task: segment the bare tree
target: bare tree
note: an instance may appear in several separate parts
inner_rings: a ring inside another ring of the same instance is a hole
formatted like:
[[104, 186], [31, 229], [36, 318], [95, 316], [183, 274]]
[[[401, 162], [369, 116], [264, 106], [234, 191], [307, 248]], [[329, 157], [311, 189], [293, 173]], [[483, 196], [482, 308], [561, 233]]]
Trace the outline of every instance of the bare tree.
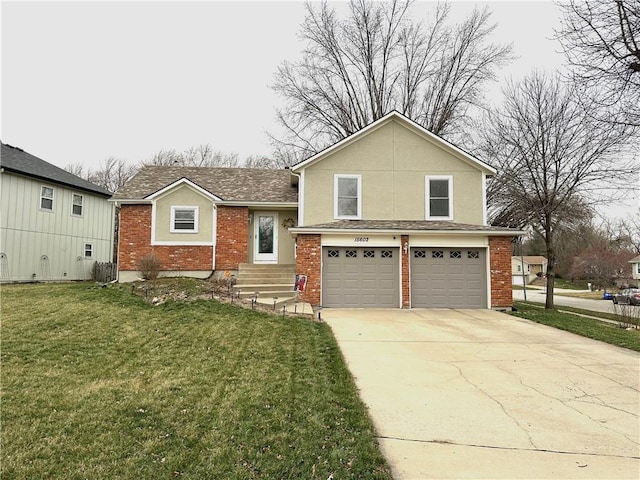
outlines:
[[119, 189], [137, 172], [138, 168], [134, 165], [130, 165], [126, 160], [113, 157], [109, 157], [100, 163], [98, 170], [87, 172], [87, 179], [93, 183], [102, 187], [111, 192], [115, 192]]
[[274, 169], [283, 168], [290, 164], [289, 163], [279, 161], [278, 157], [274, 156], [269, 157], [260, 155], [251, 155], [245, 159], [243, 166], [247, 168], [270, 169]]
[[571, 270], [572, 277], [592, 282], [596, 288], [605, 288], [615, 286], [616, 281], [625, 280], [629, 278], [628, 271], [630, 270], [628, 261], [635, 256], [632, 251], [616, 248], [616, 245], [606, 241], [602, 241], [581, 251], [579, 255], [575, 257]]
[[218, 150], [214, 150], [210, 144], [203, 144], [196, 147], [189, 148], [182, 153], [182, 163], [184, 166], [203, 167], [238, 167], [240, 163], [239, 158], [237, 153], [224, 153]]
[[178, 152], [174, 149], [166, 150], [162, 149], [156, 153], [150, 158], [146, 160], [141, 161], [141, 166], [177, 166], [182, 165], [183, 161], [182, 153]]
[[76, 176], [81, 178], [86, 179], [84, 165], [81, 163], [76, 163], [74, 164], [69, 164], [64, 167], [64, 170]]
[[613, 114], [607, 119], [611, 122], [621, 121], [631, 125], [640, 126], [640, 2], [636, 0], [570, 0], [560, 5], [563, 11], [562, 25], [560, 30], [556, 32], [572, 71], [574, 81], [583, 88], [588, 102], [596, 102], [609, 108], [605, 111]]
[[241, 164], [237, 153], [225, 153], [218, 150], [214, 150], [210, 144], [202, 144], [198, 146], [190, 148], [181, 152], [174, 149], [164, 150], [160, 150], [149, 159], [141, 162], [141, 166], [178, 166], [201, 167], [237, 167]]
[[627, 249], [636, 253], [636, 255], [640, 254], [640, 213], [634, 213], [636, 214], [631, 214], [624, 218], [616, 220], [608, 229], [614, 236], [613, 240]]
[[556, 235], [560, 225], [567, 226], [584, 214], [585, 207], [590, 206], [603, 192], [598, 189], [618, 185], [622, 189], [625, 179], [630, 179], [633, 163], [621, 160], [627, 137], [627, 127], [622, 125], [606, 127], [596, 121], [593, 112], [585, 111], [579, 97], [579, 93], [572, 85], [564, 86], [558, 76], [534, 73], [520, 82], [511, 84], [504, 90], [505, 100], [503, 106], [484, 120], [483, 145], [487, 157], [498, 169], [489, 198], [494, 213], [508, 211], [508, 219], [517, 219], [531, 226], [544, 240], [548, 263], [546, 308], [553, 308], [553, 292], [557, 252]]
[[306, 43], [301, 62], [285, 62], [278, 68], [273, 89], [284, 98], [284, 106], [277, 111], [277, 117], [285, 132], [282, 138], [271, 137], [278, 149], [295, 151], [279, 157], [292, 163], [350, 135], [395, 109], [437, 134], [447, 136], [463, 124], [469, 109], [482, 103], [482, 87], [495, 77], [495, 71], [511, 60], [511, 46], [490, 43], [489, 39], [495, 26], [491, 24], [489, 10], [476, 10], [458, 25], [450, 25], [447, 20], [450, 9], [447, 4], [438, 4], [430, 23], [410, 20], [409, 15], [410, 0], [393, 0], [386, 2], [370, 2], [366, 0], [350, 0], [348, 18], [341, 20], [334, 9], [324, 2], [316, 8], [312, 3], [306, 3], [307, 13], [301, 29], [301, 37]]

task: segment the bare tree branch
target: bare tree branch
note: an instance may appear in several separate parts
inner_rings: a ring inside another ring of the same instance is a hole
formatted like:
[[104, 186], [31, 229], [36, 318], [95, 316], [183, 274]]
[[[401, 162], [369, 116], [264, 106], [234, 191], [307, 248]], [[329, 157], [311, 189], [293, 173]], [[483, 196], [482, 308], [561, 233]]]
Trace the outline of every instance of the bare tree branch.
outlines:
[[294, 150], [293, 159], [312, 154], [354, 133], [395, 109], [437, 134], [447, 136], [465, 122], [468, 110], [483, 103], [482, 87], [495, 77], [495, 71], [511, 60], [511, 47], [489, 43], [493, 28], [488, 10], [476, 10], [459, 25], [448, 25], [449, 6], [439, 4], [435, 9], [433, 18], [427, 23], [412, 20], [409, 16], [411, 0], [392, 0], [385, 2], [351, 0], [347, 17], [341, 20], [326, 1], [317, 7], [307, 2], [307, 14], [301, 29], [301, 37], [306, 43], [300, 62], [284, 62], [277, 70], [273, 88], [284, 100], [284, 106], [277, 111], [277, 118], [284, 130], [284, 136], [270, 135], [277, 151]]
[[93, 183], [102, 187], [111, 192], [115, 192], [123, 186], [138, 170], [136, 166], [128, 164], [127, 160], [119, 159], [113, 157], [109, 157], [101, 162], [98, 170], [89, 172], [87, 179]]
[[530, 225], [544, 240], [548, 262], [547, 308], [553, 308], [554, 269], [556, 261], [556, 232], [590, 215], [591, 206], [601, 187], [621, 190], [634, 188], [637, 177], [637, 162], [625, 156], [630, 128], [623, 125], [605, 125], [597, 121], [596, 105], [590, 110], [585, 110], [578, 90], [573, 85], [563, 86], [558, 76], [534, 73], [518, 83], [510, 83], [504, 91], [504, 105], [496, 111], [486, 115], [482, 148], [499, 172], [488, 189], [488, 199], [493, 222], [518, 226]]
[[564, 13], [560, 30], [555, 33], [562, 46], [570, 67], [572, 80], [583, 89], [583, 97], [586, 103], [596, 103], [608, 109], [598, 112], [610, 123], [622, 123], [640, 127], [640, 2], [636, 0], [569, 0], [559, 4]]

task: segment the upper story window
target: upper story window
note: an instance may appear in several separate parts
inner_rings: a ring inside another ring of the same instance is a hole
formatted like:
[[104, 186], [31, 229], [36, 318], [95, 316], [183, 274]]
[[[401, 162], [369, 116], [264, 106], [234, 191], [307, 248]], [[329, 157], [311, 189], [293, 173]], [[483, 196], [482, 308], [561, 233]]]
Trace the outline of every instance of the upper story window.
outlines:
[[334, 218], [339, 219], [361, 219], [361, 175], [341, 175], [339, 174], [334, 176]]
[[170, 232], [175, 233], [198, 233], [198, 206], [171, 206], [171, 221]]
[[54, 189], [51, 187], [45, 186], [41, 186], [40, 203], [40, 208], [43, 210], [53, 211]]
[[449, 176], [426, 176], [426, 220], [453, 220], [453, 177]]
[[78, 216], [82, 216], [83, 214], [83, 196], [79, 194], [72, 194], [72, 215]]

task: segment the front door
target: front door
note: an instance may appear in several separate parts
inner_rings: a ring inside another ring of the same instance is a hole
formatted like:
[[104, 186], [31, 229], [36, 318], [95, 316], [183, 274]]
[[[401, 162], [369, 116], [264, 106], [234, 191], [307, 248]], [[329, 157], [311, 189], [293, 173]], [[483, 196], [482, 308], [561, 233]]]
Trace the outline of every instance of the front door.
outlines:
[[277, 255], [278, 247], [278, 217], [277, 213], [254, 213], [254, 262], [259, 263], [277, 263], [278, 259]]

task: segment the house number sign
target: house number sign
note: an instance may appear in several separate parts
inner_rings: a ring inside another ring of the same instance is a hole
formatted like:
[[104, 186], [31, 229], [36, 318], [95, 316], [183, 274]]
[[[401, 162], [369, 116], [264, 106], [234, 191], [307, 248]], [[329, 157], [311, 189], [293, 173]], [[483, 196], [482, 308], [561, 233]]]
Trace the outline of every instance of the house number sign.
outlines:
[[355, 237], [354, 240], [354, 242], [359, 243], [365, 243], [369, 241], [369, 237]]

